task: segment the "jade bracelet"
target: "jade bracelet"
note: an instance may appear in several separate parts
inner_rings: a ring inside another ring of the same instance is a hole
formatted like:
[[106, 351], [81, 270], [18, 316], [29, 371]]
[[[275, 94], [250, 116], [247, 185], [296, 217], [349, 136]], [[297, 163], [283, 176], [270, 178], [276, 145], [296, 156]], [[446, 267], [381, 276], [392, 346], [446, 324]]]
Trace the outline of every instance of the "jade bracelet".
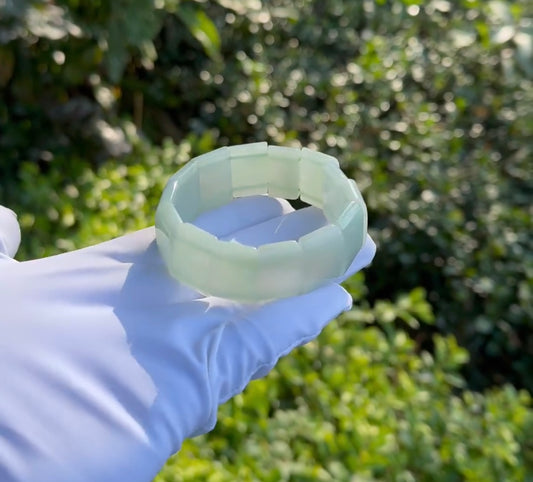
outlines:
[[[363, 245], [367, 230], [367, 209], [356, 183], [344, 175], [334, 157], [307, 149], [270, 146], [264, 142], [220, 148], [191, 160], [170, 179], [165, 188], [156, 212], [156, 237], [158, 247], [171, 276], [202, 293], [243, 302], [259, 302], [306, 293], [343, 274]], [[256, 248], [233, 241], [224, 241], [192, 224], [199, 214], [226, 204], [235, 198], [261, 194], [280, 198], [301, 200], [323, 210], [329, 224], [295, 240], [261, 245]]]

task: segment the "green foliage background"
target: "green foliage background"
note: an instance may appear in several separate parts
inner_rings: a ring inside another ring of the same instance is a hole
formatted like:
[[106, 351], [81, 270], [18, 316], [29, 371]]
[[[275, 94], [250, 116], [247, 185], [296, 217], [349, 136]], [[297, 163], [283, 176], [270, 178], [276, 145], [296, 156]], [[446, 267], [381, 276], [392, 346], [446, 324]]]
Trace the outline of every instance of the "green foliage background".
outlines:
[[355, 300], [354, 309], [331, 324], [318, 339], [281, 361], [275, 371], [220, 408], [218, 427], [210, 434], [188, 442], [157, 478], [158, 482], [190, 480], [342, 481], [393, 480], [533, 480], [532, 414], [533, 368], [533, 266], [531, 184], [533, 117], [533, 9], [529, 0], [503, 1], [459, 0], [392, 0], [345, 2], [338, 0], [213, 0], [209, 1], [177, 0], [2, 0], [0, 4], [0, 202], [18, 211], [24, 235], [19, 259], [44, 256], [92, 244], [153, 223], [153, 214], [166, 179], [191, 157], [222, 145], [261, 140], [276, 144], [311, 146], [338, 157], [346, 173], [357, 181], [369, 206], [370, 230], [379, 247], [373, 266], [346, 283]]

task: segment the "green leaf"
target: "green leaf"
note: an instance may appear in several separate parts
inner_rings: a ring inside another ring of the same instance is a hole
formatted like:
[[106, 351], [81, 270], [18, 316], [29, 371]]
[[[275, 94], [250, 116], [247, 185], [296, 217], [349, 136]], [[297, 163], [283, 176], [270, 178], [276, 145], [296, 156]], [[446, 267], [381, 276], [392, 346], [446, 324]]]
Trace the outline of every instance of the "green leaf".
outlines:
[[108, 50], [105, 58], [105, 62], [110, 80], [115, 83], [119, 82], [123, 74], [126, 65], [129, 59], [128, 49], [126, 43], [123, 42], [120, 29], [120, 25], [115, 24], [111, 24], [109, 29], [108, 46]]
[[28, 9], [25, 14], [26, 20], [26, 27], [31, 33], [37, 37], [44, 38], [51, 40], [59, 40], [68, 36], [69, 34], [77, 36], [81, 35], [81, 29], [70, 21], [66, 10], [58, 6], [52, 5], [46, 5], [39, 8], [33, 6]]
[[533, 77], [533, 27], [528, 28], [524, 28], [517, 32], [513, 39], [517, 48], [517, 59], [520, 64], [529, 77]]
[[15, 61], [15, 57], [12, 50], [0, 46], [0, 87], [4, 87], [8, 83], [12, 76], [14, 71]]
[[[130, 7], [135, 11], [135, 15], [131, 15], [129, 11], [124, 9], [124, 5], [117, 2], [112, 4], [112, 14], [109, 19], [106, 33], [108, 48], [105, 61], [109, 77], [112, 82], [117, 83], [121, 80], [124, 70], [131, 57], [131, 48], [138, 48], [145, 57], [153, 39], [161, 27], [161, 18], [153, 7], [151, 0], [136, 0]], [[150, 60], [155, 60], [156, 54], [152, 52]]]
[[457, 49], [468, 47], [473, 44], [476, 39], [476, 35], [474, 31], [463, 29], [453, 29], [449, 31], [451, 40]]
[[512, 39], [515, 34], [515, 28], [511, 25], [503, 25], [496, 30], [493, 35], [492, 38], [493, 43], [498, 44], [502, 44], [507, 42]]
[[187, 27], [191, 33], [202, 46], [208, 56], [215, 60], [220, 60], [220, 47], [221, 43], [219, 34], [215, 25], [207, 15], [199, 8], [191, 4], [187, 3], [182, 5], [177, 9], [176, 14]]
[[241, 15], [245, 15], [252, 11], [260, 11], [262, 8], [262, 4], [260, 0], [218, 0], [218, 3], [224, 7], [232, 10]]
[[503, 1], [496, 0], [494, 1], [490, 1], [487, 6], [488, 6], [489, 17], [492, 22], [497, 23], [511, 23], [513, 19], [509, 5]]

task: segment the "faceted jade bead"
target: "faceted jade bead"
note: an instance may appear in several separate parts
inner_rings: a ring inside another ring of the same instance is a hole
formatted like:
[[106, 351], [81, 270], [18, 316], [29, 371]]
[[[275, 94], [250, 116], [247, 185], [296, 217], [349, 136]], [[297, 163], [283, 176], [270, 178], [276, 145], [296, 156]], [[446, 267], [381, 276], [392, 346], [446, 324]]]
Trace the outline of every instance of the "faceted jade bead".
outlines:
[[350, 190], [352, 196], [355, 196], [355, 199], [361, 203], [364, 204], [364, 200], [360, 191], [356, 183], [353, 179], [348, 179], [348, 185], [345, 187]]
[[172, 202], [181, 218], [186, 222], [190, 222], [194, 220], [201, 211], [201, 204], [199, 184], [199, 175], [196, 163], [192, 162], [181, 169], [178, 173], [180, 176], [176, 179], [174, 189], [171, 196]]
[[156, 225], [163, 229], [169, 236], [173, 237], [177, 235], [178, 226], [183, 223], [183, 222], [176, 209], [173, 205], [170, 196], [170, 192], [163, 196], [167, 199], [161, 200], [157, 208], [155, 217]]
[[201, 203], [201, 207], [200, 211], [203, 212], [216, 208], [228, 203], [233, 199], [232, 178], [230, 152], [226, 146], [198, 157], [195, 160], [199, 173], [199, 184]]
[[276, 146], [268, 146], [268, 193], [270, 196], [288, 199], [297, 199], [300, 195], [299, 183], [301, 149]]
[[323, 181], [324, 167], [329, 166], [339, 168], [338, 162], [334, 157], [305, 148], [303, 147], [300, 164], [300, 199], [305, 202], [322, 209], [324, 203], [323, 194], [324, 194]]
[[167, 233], [156, 225], [155, 229], [156, 235], [156, 241], [158, 249], [166, 265], [172, 276], [174, 276], [174, 272], [171, 268], [172, 250], [171, 242]]
[[244, 145], [229, 147], [231, 162], [232, 188], [234, 197], [242, 197], [263, 194], [267, 194], [268, 190], [268, 177], [267, 150], [268, 146], [266, 142], [261, 142]]
[[326, 217], [330, 222], [335, 222], [339, 217], [349, 203], [356, 200], [356, 195], [352, 190], [345, 175], [340, 169], [327, 166], [324, 170], [324, 180], [323, 184], [324, 194], [323, 193], [324, 203], [323, 210]]
[[317, 287], [326, 280], [338, 277], [343, 274], [346, 268], [344, 258], [344, 241], [342, 233], [339, 227], [333, 224], [329, 224], [300, 238], [298, 242], [302, 249], [305, 269], [304, 286], [303, 285], [304, 292], [309, 291]]
[[211, 274], [211, 259], [217, 251], [217, 247], [218, 241], [216, 237], [204, 231], [189, 223], [183, 223], [178, 226], [178, 236], [173, 238], [171, 242], [170, 269], [173, 276], [187, 284], [197, 288], [208, 287], [208, 281]]
[[366, 206], [359, 202], [351, 202], [345, 209], [341, 215], [335, 223], [340, 228], [342, 232], [344, 243], [343, 253], [348, 267], [358, 251], [362, 248], [367, 230], [367, 213]]
[[210, 278], [209, 287], [210, 293], [215, 294], [220, 297], [224, 297], [235, 300], [245, 302], [258, 302], [256, 284], [259, 268], [259, 259], [258, 250], [254, 247], [243, 245], [234, 241], [219, 241], [216, 252], [213, 257], [209, 274]]
[[282, 298], [301, 293], [303, 282], [304, 269], [302, 263], [302, 249], [298, 242], [292, 240], [258, 246], [257, 250], [259, 255], [259, 269], [255, 285], [257, 296], [266, 299], [271, 299]]

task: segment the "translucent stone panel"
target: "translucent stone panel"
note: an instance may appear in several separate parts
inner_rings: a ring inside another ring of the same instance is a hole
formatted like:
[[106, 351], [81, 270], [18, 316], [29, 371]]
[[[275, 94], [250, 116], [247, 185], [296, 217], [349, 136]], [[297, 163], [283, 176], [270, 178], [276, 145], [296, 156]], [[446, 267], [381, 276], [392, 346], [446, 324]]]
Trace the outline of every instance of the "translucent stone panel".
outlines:
[[350, 202], [357, 200], [356, 194], [349, 183], [347, 178], [340, 169], [327, 166], [324, 171], [324, 182], [323, 186], [324, 192], [324, 205], [323, 207], [324, 213], [330, 222], [336, 221]]
[[233, 241], [230, 242], [220, 241], [217, 247], [217, 251], [212, 261], [209, 274], [210, 279], [209, 284], [209, 292], [218, 296], [245, 302], [253, 302], [258, 301], [258, 294], [256, 286], [259, 268], [259, 257], [257, 249], [252, 247], [243, 245]]
[[301, 149], [276, 146], [268, 146], [268, 194], [273, 197], [278, 197], [288, 199], [297, 199], [300, 195], [299, 185], [300, 169], [299, 162], [301, 155]]
[[355, 194], [356, 199], [364, 204], [364, 200], [356, 183], [353, 179], [348, 179], [349, 188], [351, 193]]
[[160, 227], [167, 235], [172, 237], [177, 234], [177, 226], [183, 222], [173, 205], [169, 194], [166, 200], [162, 198], [157, 208], [155, 217], [156, 225]]
[[255, 285], [258, 298], [269, 299], [282, 298], [300, 293], [302, 289], [303, 281], [302, 248], [296, 241], [286, 241], [277, 243], [263, 245], [258, 248], [259, 258], [259, 270]]
[[367, 229], [367, 212], [365, 204], [358, 201], [349, 204], [336, 222], [342, 232], [344, 243], [343, 251], [345, 254], [344, 262], [347, 268], [350, 264], [357, 253], [362, 248]]
[[339, 227], [333, 224], [329, 224], [300, 238], [298, 242], [302, 248], [303, 256], [303, 264], [305, 268], [305, 276], [303, 282], [303, 288], [304, 292], [309, 291], [324, 283], [324, 280], [335, 278], [339, 276], [345, 271], [344, 260], [344, 241], [342, 233]]
[[189, 223], [183, 223], [178, 226], [178, 236], [174, 237], [171, 242], [171, 251], [170, 256], [166, 257], [167, 265], [170, 260], [169, 270], [173, 276], [186, 284], [196, 288], [201, 291], [206, 289], [211, 272], [211, 260], [213, 256], [217, 251], [217, 246], [218, 242], [217, 238]]
[[334, 157], [304, 148], [303, 147], [300, 165], [300, 196], [301, 200], [322, 209], [324, 204], [323, 193], [324, 189], [323, 182], [324, 167], [329, 166], [339, 168], [338, 162]]
[[173, 197], [173, 191], [174, 193], [176, 179], [178, 178], [178, 173], [175, 173], [174, 175], [170, 177], [166, 184], [161, 196], [160, 201], [161, 202], [171, 202], [171, 201]]
[[267, 151], [268, 146], [266, 142], [254, 143], [229, 147], [231, 162], [231, 169], [233, 193], [233, 197], [241, 197], [268, 193], [268, 174]]
[[197, 165], [199, 173], [199, 183], [201, 203], [201, 213], [228, 203], [233, 199], [232, 181], [230, 151], [226, 146], [198, 157], [194, 161]]
[[177, 210], [181, 218], [186, 222], [190, 222], [194, 220], [201, 211], [201, 204], [199, 182], [199, 176], [196, 163], [192, 162], [181, 169], [178, 173], [179, 176], [175, 182], [175, 187], [171, 196], [173, 204]]
[[156, 234], [156, 241], [158, 248], [159, 252], [161, 255], [170, 274], [173, 275], [170, 271], [171, 250], [171, 243], [169, 238], [165, 232], [157, 227], [155, 228]]

